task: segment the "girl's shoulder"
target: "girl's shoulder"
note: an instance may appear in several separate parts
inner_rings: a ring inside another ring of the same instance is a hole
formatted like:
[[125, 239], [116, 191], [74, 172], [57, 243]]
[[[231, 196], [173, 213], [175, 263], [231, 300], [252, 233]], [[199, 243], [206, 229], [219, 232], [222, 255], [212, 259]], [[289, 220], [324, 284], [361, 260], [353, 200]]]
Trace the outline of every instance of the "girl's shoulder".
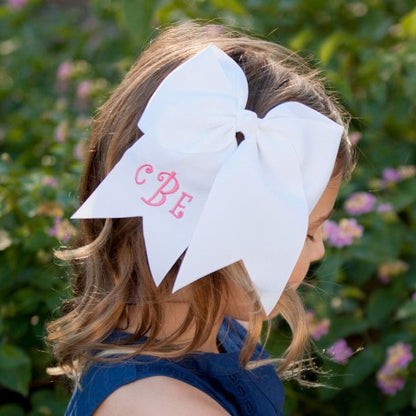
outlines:
[[93, 416], [111, 416], [115, 414], [127, 414], [132, 416], [163, 415], [168, 414], [174, 416], [189, 416], [197, 414], [200, 416], [224, 416], [229, 415], [219, 403], [198, 388], [174, 378], [162, 376], [154, 376], [147, 378], [138, 380], [132, 383], [125, 385], [118, 389], [106, 399], [102, 403], [95, 412]]
[[[171, 360], [142, 355], [133, 358], [111, 362], [94, 362], [88, 367], [80, 381], [80, 385], [75, 390], [65, 416], [90, 415], [94, 414], [104, 416], [111, 414], [112, 406], [133, 406], [142, 409], [141, 415], [146, 415], [144, 409], [149, 408], [153, 405], [160, 407], [160, 414], [165, 405], [169, 410], [169, 414], [174, 414], [176, 405], [180, 414], [186, 414], [181, 407], [187, 408], [194, 413], [196, 405], [200, 415], [204, 408], [211, 415], [280, 414], [276, 411], [255, 413], [249, 411], [262, 406], [277, 410], [281, 408], [284, 395], [282, 386], [272, 366], [266, 365], [250, 371], [246, 370], [240, 366], [239, 355], [245, 334], [245, 329], [233, 320], [225, 319], [218, 334], [218, 341], [225, 353], [195, 353], [175, 360]], [[254, 358], [267, 358], [260, 345], [255, 353]], [[127, 414], [135, 414], [126, 409]], [[158, 414], [153, 408], [152, 414]], [[116, 333], [111, 336], [121, 336]]]

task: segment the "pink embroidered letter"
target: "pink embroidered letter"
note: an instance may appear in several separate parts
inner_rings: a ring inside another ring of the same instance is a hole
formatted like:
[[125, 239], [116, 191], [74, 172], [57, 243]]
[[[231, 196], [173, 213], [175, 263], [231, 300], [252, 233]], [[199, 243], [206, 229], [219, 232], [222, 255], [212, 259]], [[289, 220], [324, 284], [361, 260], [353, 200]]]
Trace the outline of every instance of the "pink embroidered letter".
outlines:
[[185, 209], [186, 207], [180, 203], [182, 203], [186, 198], [188, 203], [192, 201], [193, 197], [185, 192], [184, 193], [183, 191], [181, 196], [174, 206], [169, 212], [176, 218], [181, 219], [184, 215], [184, 211], [182, 210], [177, 211], [178, 207], [179, 208]]
[[141, 180], [138, 179], [138, 177], [142, 169], [144, 169], [147, 174], [149, 174], [153, 173], [153, 166], [149, 164], [143, 164], [145, 165], [141, 165], [136, 171], [135, 178], [135, 182], [139, 185], [140, 185], [144, 184], [146, 180], [145, 179]]
[[[145, 203], [151, 206], [159, 206], [163, 205], [166, 201], [166, 195], [175, 193], [179, 188], [179, 183], [175, 176], [177, 175], [174, 171], [170, 173], [164, 172], [159, 173], [158, 177], [158, 181], [164, 181], [160, 187], [156, 191], [149, 199], [141, 198]], [[173, 182], [171, 188], [167, 188], [170, 182]], [[166, 180], [163, 179], [167, 175]], [[158, 195], [160, 197], [157, 199]]]

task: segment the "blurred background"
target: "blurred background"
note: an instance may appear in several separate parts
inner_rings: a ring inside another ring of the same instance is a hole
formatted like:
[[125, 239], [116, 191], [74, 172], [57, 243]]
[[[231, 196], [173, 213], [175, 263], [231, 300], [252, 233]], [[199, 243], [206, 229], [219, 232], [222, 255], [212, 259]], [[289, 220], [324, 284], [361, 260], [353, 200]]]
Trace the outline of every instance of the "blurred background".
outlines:
[[[52, 381], [44, 370], [54, 363], [44, 342], [45, 323], [59, 313], [58, 306], [69, 294], [69, 280], [65, 267], [53, 258], [53, 249], [68, 243], [74, 233], [74, 223], [68, 219], [77, 205], [76, 191], [90, 126], [96, 108], [106, 99], [159, 27], [182, 20], [202, 19], [246, 29], [259, 36], [282, 44], [298, 52], [328, 77], [330, 88], [339, 92], [340, 100], [352, 116], [351, 137], [358, 147], [359, 163], [351, 181], [342, 188], [334, 217], [325, 227], [328, 248], [324, 261], [310, 271], [310, 287], [302, 289], [308, 312], [310, 332], [316, 344], [315, 360], [325, 373], [305, 377], [326, 386], [308, 390], [288, 381], [285, 416], [326, 415], [416, 415], [416, 204], [416, 131], [415, 127], [416, 67], [416, 10], [414, 0], [245, 0], [106, 0], [76, 1], [6, 0], [0, 6], [0, 333], [0, 416], [62, 416], [69, 397], [70, 383], [62, 378]], [[290, 333], [283, 323], [275, 322], [268, 348], [273, 355], [279, 355], [289, 342]]]

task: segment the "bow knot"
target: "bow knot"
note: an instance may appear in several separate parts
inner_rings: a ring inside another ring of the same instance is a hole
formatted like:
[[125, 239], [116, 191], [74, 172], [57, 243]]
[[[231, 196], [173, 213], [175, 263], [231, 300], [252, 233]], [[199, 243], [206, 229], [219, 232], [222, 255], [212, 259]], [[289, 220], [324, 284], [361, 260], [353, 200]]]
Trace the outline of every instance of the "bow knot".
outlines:
[[241, 132], [244, 136], [245, 140], [253, 140], [257, 138], [258, 125], [260, 120], [255, 112], [250, 110], [244, 109], [237, 112], [236, 117], [235, 133]]

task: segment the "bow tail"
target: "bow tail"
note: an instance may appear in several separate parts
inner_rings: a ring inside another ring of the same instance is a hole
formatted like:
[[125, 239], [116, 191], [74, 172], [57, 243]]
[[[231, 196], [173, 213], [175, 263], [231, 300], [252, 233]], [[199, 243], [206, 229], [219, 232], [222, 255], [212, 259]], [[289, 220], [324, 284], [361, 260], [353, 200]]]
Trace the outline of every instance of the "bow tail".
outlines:
[[[272, 310], [279, 298], [295, 265], [304, 244], [308, 221], [308, 210], [303, 190], [301, 174], [296, 158], [290, 145], [279, 140], [279, 149], [274, 152], [273, 158], [266, 161], [269, 166], [263, 166], [265, 162], [255, 140], [245, 140], [222, 168], [217, 176], [183, 261], [174, 286], [175, 291], [208, 274], [238, 261], [242, 259], [267, 314]], [[266, 177], [272, 177], [273, 188]], [[283, 244], [277, 244], [277, 240], [284, 240]], [[273, 170], [273, 165], [279, 168]]]
[[[176, 210], [172, 211], [181, 195], [181, 187], [170, 194], [175, 188], [177, 179], [168, 175], [179, 170], [174, 166], [170, 169], [164, 169], [165, 163], [151, 164], [155, 151], [163, 158], [163, 149], [156, 148], [151, 138], [145, 135], [126, 151], [122, 158], [88, 198], [74, 214], [72, 218], [78, 219], [99, 218], [112, 218], [143, 217], [143, 231], [149, 267], [155, 283], [159, 285], [170, 269], [189, 244], [192, 235], [192, 231], [198, 219], [206, 198], [206, 193], [200, 191], [192, 201], [192, 205], [186, 208], [186, 215], [178, 219], [182, 208], [178, 205]], [[185, 205], [186, 197], [180, 205]], [[158, 175], [165, 170], [161, 177]]]
[[[145, 208], [140, 202], [140, 192], [135, 181], [135, 174], [138, 166], [145, 163], [146, 156], [142, 154], [145, 150], [141, 139], [128, 149], [120, 160], [98, 186], [83, 203], [79, 209], [73, 214], [71, 218], [76, 219], [99, 218], [121, 218], [141, 216], [145, 213]], [[137, 195], [136, 199], [132, 204], [132, 195]]]

